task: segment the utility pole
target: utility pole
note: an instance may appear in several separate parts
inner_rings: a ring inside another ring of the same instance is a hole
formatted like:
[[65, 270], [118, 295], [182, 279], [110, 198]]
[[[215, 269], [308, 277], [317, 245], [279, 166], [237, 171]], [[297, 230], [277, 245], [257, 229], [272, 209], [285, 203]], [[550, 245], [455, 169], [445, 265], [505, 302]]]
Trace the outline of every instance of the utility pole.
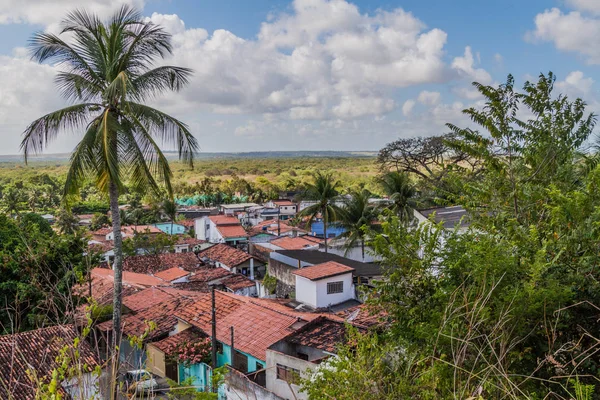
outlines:
[[215, 291], [215, 287], [213, 286], [211, 287], [212, 299], [212, 368], [217, 368], [217, 349], [216, 328], [216, 310]]
[[235, 355], [234, 338], [234, 327], [232, 326], [230, 327], [231, 337], [231, 352], [232, 362], [232, 366], [234, 366]]

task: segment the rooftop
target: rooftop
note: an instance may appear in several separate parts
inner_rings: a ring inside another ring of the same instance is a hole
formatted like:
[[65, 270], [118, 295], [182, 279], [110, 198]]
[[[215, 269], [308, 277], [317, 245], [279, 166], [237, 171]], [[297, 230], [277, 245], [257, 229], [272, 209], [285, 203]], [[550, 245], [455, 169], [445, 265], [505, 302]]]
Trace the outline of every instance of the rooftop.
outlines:
[[452, 206], [450, 207], [443, 207], [418, 210], [419, 213], [428, 219], [432, 216], [435, 223], [443, 223], [444, 228], [448, 229], [452, 229], [459, 225], [462, 227], [468, 227], [470, 224], [468, 211], [461, 206]]
[[251, 228], [251, 233], [255, 234], [267, 232], [274, 233], [280, 232], [281, 235], [286, 234], [294, 230], [301, 234], [307, 234], [308, 232], [300, 228], [291, 226], [288, 221], [280, 220], [279, 223], [275, 220], [267, 220], [257, 224]]
[[284, 250], [298, 250], [305, 249], [309, 247], [316, 247], [324, 241], [320, 239], [315, 237], [305, 235], [307, 236], [295, 237], [283, 237], [272, 240], [270, 243]]
[[190, 272], [178, 267], [172, 267], [174, 268], [167, 269], [155, 274], [155, 276], [165, 281], [171, 282], [172, 281], [186, 276], [190, 274]]
[[231, 276], [224, 279], [219, 282], [223, 285], [228, 289], [235, 291], [249, 287], [254, 287], [255, 283], [247, 277], [241, 274], [232, 274]]
[[123, 226], [121, 229], [122, 232], [126, 234], [132, 235], [135, 233], [162, 233], [162, 231], [155, 226], [153, 225], [130, 225], [128, 226]]
[[242, 208], [255, 207], [259, 205], [255, 203], [237, 203], [235, 204], [221, 204], [220, 207], [224, 209], [237, 209]]
[[208, 283], [212, 281], [226, 277], [232, 275], [232, 273], [223, 268], [216, 267], [214, 268], [204, 268], [196, 270], [194, 273], [189, 279], [190, 282], [203, 282]]
[[[136, 286], [141, 288], [146, 287], [157, 286], [166, 284], [166, 282], [159, 278], [143, 274], [123, 271], [123, 278], [122, 276], [123, 285], [127, 285]], [[112, 283], [114, 280], [114, 273], [112, 269], [102, 268], [95, 268], [90, 272], [92, 279], [102, 279], [108, 281]]]
[[228, 267], [235, 267], [251, 259], [252, 256], [243, 251], [224, 244], [217, 244], [199, 253], [200, 260], [206, 259], [226, 265]]
[[338, 345], [343, 344], [347, 341], [347, 329], [344, 323], [339, 321], [335, 321], [325, 317], [320, 317], [310, 322], [284, 339], [293, 344], [315, 348], [334, 354]]
[[333, 261], [323, 263], [308, 267], [300, 268], [293, 272], [293, 274], [314, 281], [340, 275], [354, 272], [353, 268], [349, 267]]
[[151, 345], [156, 348], [163, 352], [167, 356], [175, 354], [178, 346], [185, 343], [191, 343], [196, 341], [206, 336], [197, 330], [192, 328], [193, 329], [186, 329], [166, 338], [156, 342], [153, 342]]
[[[299, 313], [284, 306], [276, 307], [271, 307], [271, 302], [263, 299], [255, 299], [215, 290], [216, 301], [217, 333], [217, 340], [227, 344], [230, 344], [230, 327], [234, 326], [235, 336], [235, 348], [260, 360], [266, 360], [266, 351], [269, 346], [287, 336], [307, 321], [317, 318], [319, 314]], [[176, 311], [176, 317], [206, 333], [211, 332], [211, 295], [206, 292], [201, 299]]]
[[[365, 263], [344, 257], [331, 253], [327, 253], [315, 250], [278, 250], [274, 252], [293, 259], [302, 261], [313, 265], [320, 264], [330, 261], [332, 261], [355, 269], [354, 276], [370, 277], [382, 275], [382, 269], [380, 265], [375, 263]], [[296, 264], [289, 266], [296, 267]], [[273, 253], [271, 253], [271, 258], [273, 258]]]
[[[18, 400], [28, 400], [36, 397], [36, 392], [27, 373], [31, 368], [35, 368], [36, 374], [47, 382], [53, 370], [60, 366], [56, 361], [65, 345], [73, 349], [74, 340], [79, 336], [75, 327], [71, 325], [61, 325], [16, 334], [0, 336], [0, 398]], [[87, 365], [90, 371], [95, 367], [99, 365], [99, 361], [92, 348], [87, 341], [81, 340], [77, 349], [79, 351], [81, 364]]]
[[239, 219], [235, 217], [228, 216], [222, 215], [215, 215], [213, 216], [209, 216], [208, 218], [214, 223], [218, 226], [225, 225], [240, 225], [241, 227], [241, 223]]
[[186, 253], [164, 253], [156, 255], [141, 255], [126, 257], [124, 262], [123, 269], [125, 271], [149, 274], [155, 274], [162, 271], [176, 267], [178, 267], [192, 271], [198, 268], [200, 264], [198, 257], [192, 252]]
[[233, 226], [223, 226], [219, 225], [218, 224], [217, 229], [223, 238], [247, 238], [248, 236], [247, 232], [245, 230], [241, 225]]

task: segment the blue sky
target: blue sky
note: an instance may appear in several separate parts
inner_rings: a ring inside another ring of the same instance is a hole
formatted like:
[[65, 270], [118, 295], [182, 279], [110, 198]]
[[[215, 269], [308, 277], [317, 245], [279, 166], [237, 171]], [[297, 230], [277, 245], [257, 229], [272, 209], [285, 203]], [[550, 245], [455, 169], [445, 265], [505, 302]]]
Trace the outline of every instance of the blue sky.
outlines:
[[[600, 0], [578, 0], [479, 1], [471, 0], [392, 1], [388, 0], [296, 0], [292, 1], [240, 0], [124, 0], [142, 9], [145, 16], [173, 33], [174, 55], [167, 63], [189, 66], [196, 71], [190, 86], [182, 93], [166, 95], [155, 103], [189, 124], [205, 151], [320, 150], [374, 150], [399, 137], [444, 133], [444, 123], [469, 124], [461, 114], [462, 108], [481, 105], [481, 100], [469, 85], [473, 80], [495, 85], [512, 73], [520, 84], [550, 70], [558, 76], [557, 90], [587, 100], [592, 111], [600, 111], [597, 86], [600, 54]], [[58, 68], [51, 65], [37, 65], [29, 60], [24, 49], [31, 34], [42, 29], [56, 32], [64, 12], [81, 4], [76, 0], [4, 0], [0, 6], [0, 71], [0, 137], [4, 144], [0, 153], [17, 154], [21, 131], [36, 117], [65, 105], [53, 88], [52, 79]], [[104, 17], [120, 6], [120, 0], [86, 0], [86, 7]], [[78, 138], [78, 132], [68, 132], [47, 150], [53, 152], [70, 152]]]

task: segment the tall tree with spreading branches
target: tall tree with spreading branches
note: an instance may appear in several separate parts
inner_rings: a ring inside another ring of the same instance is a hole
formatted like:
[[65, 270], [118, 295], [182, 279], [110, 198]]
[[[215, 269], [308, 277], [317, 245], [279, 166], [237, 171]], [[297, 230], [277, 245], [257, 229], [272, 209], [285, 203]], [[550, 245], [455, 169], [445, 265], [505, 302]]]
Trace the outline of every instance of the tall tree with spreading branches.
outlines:
[[71, 105], [43, 116], [30, 124], [25, 130], [21, 146], [26, 161], [32, 153], [40, 152], [63, 131], [82, 132], [83, 137], [72, 153], [63, 194], [66, 198], [76, 195], [87, 180], [94, 179], [97, 188], [109, 195], [115, 246], [113, 318], [113, 339], [115, 346], [121, 335], [122, 275], [123, 258], [119, 198], [125, 184], [139, 192], [160, 192], [160, 185], [172, 196], [171, 176], [172, 172], [159, 144], [175, 145], [181, 159], [191, 166], [198, 143], [185, 124], [169, 115], [143, 103], [168, 90], [178, 91], [187, 83], [192, 73], [190, 69], [167, 65], [156, 66], [155, 62], [172, 53], [171, 36], [163, 28], [145, 20], [139, 12], [124, 6], [107, 21], [102, 21], [98, 16], [79, 10], [70, 13], [62, 23], [62, 31], [58, 34], [46, 32], [35, 34], [30, 41], [31, 58], [41, 63], [50, 62], [60, 67], [55, 80], [60, 91]]

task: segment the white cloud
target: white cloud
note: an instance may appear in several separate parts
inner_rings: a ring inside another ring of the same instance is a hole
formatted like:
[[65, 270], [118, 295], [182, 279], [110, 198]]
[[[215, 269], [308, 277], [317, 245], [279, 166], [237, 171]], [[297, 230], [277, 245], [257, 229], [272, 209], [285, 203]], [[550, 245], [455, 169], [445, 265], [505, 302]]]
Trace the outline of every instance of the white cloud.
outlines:
[[595, 14], [600, 14], [600, 2], [596, 0], [567, 0], [567, 4], [576, 10], [585, 11]]
[[405, 101], [402, 107], [402, 111], [404, 116], [406, 117], [410, 116], [414, 107], [416, 103], [414, 100], [410, 99], [406, 101]]
[[418, 96], [417, 100], [421, 103], [427, 105], [435, 105], [439, 103], [441, 98], [441, 94], [438, 92], [426, 91], [422, 91]]
[[526, 34], [526, 39], [530, 41], [543, 41], [552, 42], [558, 50], [579, 53], [589, 64], [600, 64], [600, 46], [598, 46], [598, 39], [600, 36], [600, 19], [585, 16], [576, 10], [565, 14], [557, 8], [553, 8], [535, 16], [535, 30]]
[[498, 64], [502, 64], [503, 60], [503, 56], [499, 53], [495, 53], [494, 56], [494, 61]]
[[473, 81], [475, 81], [485, 85], [492, 83], [492, 77], [485, 69], [481, 68], [475, 68], [475, 60], [472, 53], [471, 47], [467, 45], [463, 56], [454, 58], [452, 64], [452, 68], [458, 72], [462, 76]]
[[252, 114], [281, 113], [293, 119], [321, 119], [336, 118], [349, 119], [386, 114], [395, 108], [394, 91], [400, 88], [418, 84], [440, 82], [449, 78], [443, 61], [446, 33], [438, 29], [426, 30], [424, 24], [411, 14], [400, 9], [389, 11], [378, 11], [373, 15], [361, 14], [356, 6], [343, 0], [295, 0], [291, 13], [274, 16], [262, 24], [257, 38], [252, 40], [243, 39], [226, 30], [217, 30], [210, 34], [203, 30], [185, 29], [185, 25], [177, 16], [153, 14], [150, 20], [163, 24], [173, 33], [174, 57], [169, 63], [192, 67], [195, 71], [190, 87], [180, 95], [168, 97], [163, 104], [174, 109], [201, 107], [215, 112]]
[[66, 13], [73, 10], [84, 7], [86, 11], [98, 14], [102, 17], [107, 17], [123, 4], [130, 5], [138, 9], [142, 8], [144, 4], [144, 0], [87, 0], [83, 2], [80, 0], [2, 0], [0, 3], [0, 24], [17, 23], [25, 23], [41, 25], [45, 27], [59, 23], [64, 18]]
[[564, 81], [556, 81], [555, 86], [560, 92], [570, 96], [577, 97], [585, 96], [590, 94], [594, 81], [592, 78], [584, 76], [583, 72], [579, 71], [573, 71], [567, 75]]

